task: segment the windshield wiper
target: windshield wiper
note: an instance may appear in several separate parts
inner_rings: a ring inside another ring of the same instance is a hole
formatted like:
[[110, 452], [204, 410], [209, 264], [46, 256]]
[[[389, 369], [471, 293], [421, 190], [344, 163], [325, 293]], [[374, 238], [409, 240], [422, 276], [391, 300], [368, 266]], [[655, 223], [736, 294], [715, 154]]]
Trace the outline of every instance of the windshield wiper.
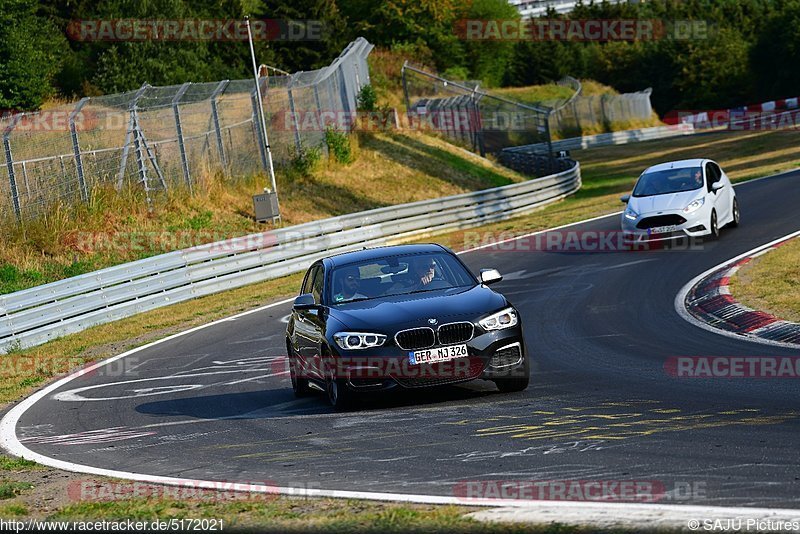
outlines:
[[348, 300], [337, 302], [333, 304], [346, 304], [354, 302], [364, 301], [366, 300], [370, 300], [374, 297], [363, 297], [359, 298], [356, 298]]

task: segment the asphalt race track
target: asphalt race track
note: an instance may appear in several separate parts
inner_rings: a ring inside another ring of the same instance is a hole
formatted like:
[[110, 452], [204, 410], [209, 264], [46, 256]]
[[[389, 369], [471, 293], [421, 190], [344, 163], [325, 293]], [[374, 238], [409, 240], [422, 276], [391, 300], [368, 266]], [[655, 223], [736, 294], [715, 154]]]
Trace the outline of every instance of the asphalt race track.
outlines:
[[[654, 481], [666, 488], [668, 503], [800, 508], [800, 381], [788, 379], [691, 379], [670, 377], [663, 365], [673, 356], [798, 356], [798, 351], [731, 339], [691, 325], [678, 315], [672, 303], [681, 287], [698, 274], [726, 260], [800, 228], [800, 171], [736, 186], [743, 216], [740, 229], [723, 229], [720, 241], [704, 243], [701, 249], [585, 253], [483, 249], [461, 255], [471, 268], [497, 267], [507, 278], [497, 286], [521, 311], [533, 364], [531, 387], [523, 393], [500, 395], [492, 383], [480, 381], [426, 392], [414, 391], [373, 400], [362, 411], [336, 415], [320, 396], [295, 401], [285, 369], [284, 319], [291, 305], [284, 304], [208, 327], [138, 352], [87, 375], [75, 379], [33, 405], [18, 421], [17, 436], [28, 449], [52, 458], [95, 467], [153, 475], [228, 482], [235, 481], [311, 488], [456, 496], [465, 481], [508, 480], [597, 480]], [[619, 227], [618, 214], [567, 228], [576, 231], [616, 231]]]

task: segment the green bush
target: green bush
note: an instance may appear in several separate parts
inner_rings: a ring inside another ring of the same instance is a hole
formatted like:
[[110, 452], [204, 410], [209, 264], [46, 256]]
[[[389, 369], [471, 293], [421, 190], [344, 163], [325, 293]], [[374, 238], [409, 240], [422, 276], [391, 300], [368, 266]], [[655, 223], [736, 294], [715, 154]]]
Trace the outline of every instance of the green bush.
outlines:
[[322, 152], [320, 147], [308, 147], [301, 144], [299, 148], [293, 146], [290, 150], [290, 170], [304, 177], [311, 177], [319, 166], [322, 156]]
[[377, 95], [374, 89], [371, 85], [365, 85], [360, 91], [357, 97], [357, 107], [358, 111], [372, 112], [376, 111]]
[[330, 154], [338, 163], [345, 164], [350, 164], [353, 160], [353, 153], [349, 137], [347, 133], [339, 131], [331, 127], [327, 127], [325, 133], [325, 140]]

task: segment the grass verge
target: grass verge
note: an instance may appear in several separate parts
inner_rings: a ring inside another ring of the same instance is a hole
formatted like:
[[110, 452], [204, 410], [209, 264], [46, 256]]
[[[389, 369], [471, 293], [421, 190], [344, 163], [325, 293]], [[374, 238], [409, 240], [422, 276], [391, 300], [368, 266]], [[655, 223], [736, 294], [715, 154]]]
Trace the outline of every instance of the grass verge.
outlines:
[[266, 502], [203, 502], [131, 500], [122, 502], [79, 504], [67, 506], [46, 519], [51, 520], [80, 520], [87, 517], [110, 520], [133, 518], [141, 520], [153, 520], [166, 517], [181, 519], [186, 518], [205, 518], [223, 520], [226, 530], [234, 529], [280, 532], [418, 532], [563, 533], [597, 532], [597, 530], [559, 525], [538, 526], [480, 522], [464, 516], [477, 509], [465, 507], [421, 505], [326, 499], [305, 499], [280, 497]]
[[[582, 532], [558, 525], [538, 528], [476, 523], [461, 517], [466, 510], [456, 507], [426, 507], [356, 501], [277, 499], [268, 506], [237, 503], [192, 503], [163, 500], [128, 500], [105, 503], [67, 503], [63, 486], [51, 491], [62, 498], [49, 508], [43, 508], [36, 497], [48, 483], [41, 477], [61, 472], [6, 458], [0, 464], [36, 487], [0, 505], [0, 517], [31, 515], [56, 519], [96, 517], [101, 518], [156, 517], [160, 514], [172, 517], [236, 517], [240, 527], [274, 528], [283, 531], [316, 529], [333, 532], [348, 530], [418, 530], [433, 531], [472, 530], [504, 532]], [[796, 133], [775, 132], [758, 134], [715, 134], [580, 151], [572, 154], [583, 163], [584, 188], [576, 195], [531, 214], [479, 228], [438, 235], [435, 240], [457, 250], [472, 247], [489, 238], [504, 238], [561, 225], [619, 210], [618, 193], [630, 190], [637, 175], [647, 166], [663, 160], [702, 156], [717, 159], [735, 180], [744, 180], [799, 166], [800, 162]], [[296, 293], [302, 276], [298, 274], [175, 305], [86, 330], [82, 333], [0, 357], [4, 372], [0, 373], [0, 402], [7, 403], [29, 393], [54, 377], [80, 365], [105, 358], [183, 330], [262, 305], [267, 302]], [[757, 156], [755, 146], [770, 146], [763, 157]], [[739, 161], [750, 161], [750, 165], [738, 167]]]
[[730, 284], [731, 292], [735, 299], [747, 306], [770, 314], [784, 320], [800, 323], [800, 239], [795, 238], [775, 249], [746, 263], [731, 279]]

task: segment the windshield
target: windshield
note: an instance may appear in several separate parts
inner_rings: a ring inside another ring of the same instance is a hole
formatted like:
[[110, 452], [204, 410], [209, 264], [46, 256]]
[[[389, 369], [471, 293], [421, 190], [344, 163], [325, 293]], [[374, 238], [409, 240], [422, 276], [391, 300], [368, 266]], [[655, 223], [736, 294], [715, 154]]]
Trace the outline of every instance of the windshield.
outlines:
[[477, 283], [475, 277], [456, 259], [447, 253], [429, 253], [412, 255], [394, 256], [339, 266], [333, 270], [328, 291], [328, 301], [334, 305], [349, 302], [379, 298], [392, 295], [409, 294], [458, 287], [473, 286]]
[[671, 169], [645, 173], [641, 175], [634, 189], [633, 194], [634, 197], [641, 197], [688, 191], [698, 189], [703, 186], [703, 175], [700, 167], [683, 167], [685, 168]]

